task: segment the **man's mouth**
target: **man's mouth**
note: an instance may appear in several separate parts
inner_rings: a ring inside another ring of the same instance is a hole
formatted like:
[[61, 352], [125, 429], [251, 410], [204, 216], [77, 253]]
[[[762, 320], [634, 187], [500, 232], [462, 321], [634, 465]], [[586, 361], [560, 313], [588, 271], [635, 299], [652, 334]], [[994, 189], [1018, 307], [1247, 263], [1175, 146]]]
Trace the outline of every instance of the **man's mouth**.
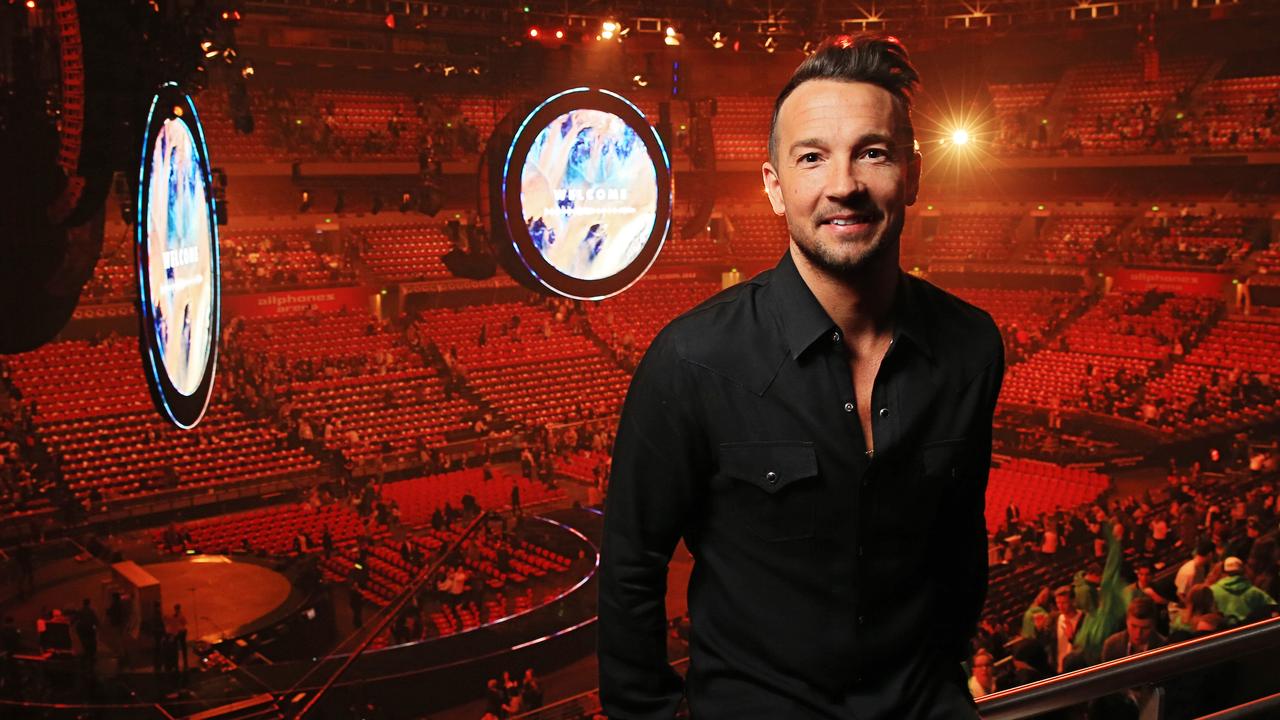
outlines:
[[874, 214], [868, 213], [852, 213], [826, 217], [820, 224], [832, 225], [838, 227], [846, 227], [864, 225], [874, 222], [876, 218]]

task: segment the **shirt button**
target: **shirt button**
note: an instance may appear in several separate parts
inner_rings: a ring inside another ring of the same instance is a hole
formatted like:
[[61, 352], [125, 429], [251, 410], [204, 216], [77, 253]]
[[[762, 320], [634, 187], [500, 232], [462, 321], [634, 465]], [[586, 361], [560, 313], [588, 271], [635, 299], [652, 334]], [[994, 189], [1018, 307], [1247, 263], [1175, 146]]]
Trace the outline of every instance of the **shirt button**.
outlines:
[[777, 475], [774, 471], [770, 471], [766, 473], [766, 480], [771, 484], [776, 484], [777, 480]]
[[888, 417], [889, 413], [889, 409], [886, 407], [882, 407], [879, 411], [879, 415], [882, 419]]
[[839, 331], [835, 331], [832, 335], [832, 341], [835, 343], [839, 343], [841, 338]]
[[865, 616], [861, 615], [857, 616], [857, 621], [858, 625], [863, 625], [864, 623]]
[[857, 550], [858, 557], [862, 557], [864, 553], [863, 548], [860, 544]]
[[847, 412], [853, 412], [855, 408], [854, 404], [851, 402], [846, 402], [844, 405], [844, 410]]

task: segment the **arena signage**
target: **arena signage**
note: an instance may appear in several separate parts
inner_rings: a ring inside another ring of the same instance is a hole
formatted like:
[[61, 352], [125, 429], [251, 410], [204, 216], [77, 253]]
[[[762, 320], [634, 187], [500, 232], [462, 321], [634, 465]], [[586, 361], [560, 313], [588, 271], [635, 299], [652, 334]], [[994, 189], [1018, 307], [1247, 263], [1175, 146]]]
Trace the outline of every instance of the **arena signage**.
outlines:
[[135, 243], [139, 288], [140, 346], [145, 374], [155, 405], [166, 419], [181, 428], [193, 428], [205, 414], [212, 393], [219, 337], [220, 299], [219, 256], [209, 160], [203, 131], [191, 99], [174, 83], [165, 83], [153, 97], [145, 129], [139, 173]]
[[669, 157], [659, 137], [640, 110], [620, 95], [603, 89], [576, 88], [553, 95], [535, 107], [513, 133], [502, 168], [499, 193], [507, 243], [519, 261], [507, 270], [527, 274], [515, 279], [575, 299], [602, 299], [619, 293], [640, 279], [653, 264], [670, 230], [673, 189]]
[[1112, 290], [1117, 291], [1140, 292], [1154, 290], [1209, 297], [1219, 297], [1230, 280], [1230, 275], [1225, 273], [1120, 267], [1114, 270]]

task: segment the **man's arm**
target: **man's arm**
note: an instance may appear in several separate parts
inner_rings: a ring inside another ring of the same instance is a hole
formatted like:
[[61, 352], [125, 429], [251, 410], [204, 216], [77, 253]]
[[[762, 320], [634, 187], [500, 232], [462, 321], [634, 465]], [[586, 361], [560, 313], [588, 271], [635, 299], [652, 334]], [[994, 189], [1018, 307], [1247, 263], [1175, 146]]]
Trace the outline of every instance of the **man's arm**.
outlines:
[[612, 720], [672, 719], [683, 694], [683, 680], [668, 664], [666, 640], [667, 623], [665, 602], [668, 561], [683, 532], [703, 474], [697, 469], [706, 453], [693, 405], [698, 394], [688, 382], [668, 331], [658, 336], [636, 370], [624, 406], [615, 443], [604, 520], [599, 587], [598, 647], [601, 703]]
[[951, 507], [953, 532], [949, 540], [954, 542], [953, 550], [939, 550], [951, 556], [952, 561], [942, 565], [944, 576], [940, 578], [939, 591], [950, 600], [937, 607], [946, 609], [950, 616], [944, 620], [941, 648], [945, 657], [960, 662], [968, 659], [970, 640], [975, 633], [985, 600], [988, 582], [988, 541], [985, 517], [985, 495], [989, 477], [992, 448], [992, 426], [995, 407], [1004, 377], [1004, 346], [996, 329], [996, 356], [981, 376], [983, 404], [975, 419], [971, 460], [965, 464], [966, 475], [956, 489], [955, 502]]

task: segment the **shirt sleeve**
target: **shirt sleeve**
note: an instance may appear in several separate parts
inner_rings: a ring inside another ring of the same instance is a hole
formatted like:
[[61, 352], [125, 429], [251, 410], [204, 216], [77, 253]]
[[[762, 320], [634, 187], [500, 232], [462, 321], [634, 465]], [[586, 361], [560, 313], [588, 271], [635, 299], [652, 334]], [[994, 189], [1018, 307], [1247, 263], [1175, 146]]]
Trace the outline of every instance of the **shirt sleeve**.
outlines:
[[1003, 381], [1005, 365], [1003, 344], [997, 330], [993, 330], [996, 338], [995, 357], [976, 382], [982, 382], [982, 404], [974, 421], [973, 442], [965, 468], [967, 477], [957, 485], [951, 518], [953, 545], [947, 553], [948, 561], [941, 564], [942, 574], [938, 587], [946, 600], [935, 606], [947, 615], [942, 621], [940, 648], [945, 658], [960, 662], [968, 660], [970, 640], [976, 632], [986, 597], [988, 581], [988, 538], [985, 517], [985, 499], [990, 470], [992, 450], [992, 429], [995, 407]]
[[683, 679], [669, 666], [666, 642], [667, 620], [665, 603], [668, 562], [680, 537], [684, 534], [697, 488], [704, 480], [705, 442], [694, 409], [696, 391], [687, 380], [685, 364], [680, 360], [669, 331], [664, 331], [652, 344], [636, 370], [620, 418], [605, 509], [598, 597], [598, 653], [602, 710], [613, 720], [672, 719], [683, 695]]

